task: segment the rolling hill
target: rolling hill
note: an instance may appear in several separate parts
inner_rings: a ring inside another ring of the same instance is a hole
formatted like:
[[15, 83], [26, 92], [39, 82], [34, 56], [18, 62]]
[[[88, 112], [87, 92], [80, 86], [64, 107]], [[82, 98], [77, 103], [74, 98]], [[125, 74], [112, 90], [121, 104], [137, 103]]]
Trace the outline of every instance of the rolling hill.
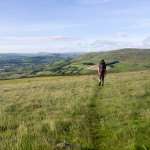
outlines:
[[[97, 67], [101, 59], [104, 59], [107, 65], [108, 71], [110, 73], [115, 72], [113, 73], [124, 72], [128, 72], [135, 71], [146, 70], [150, 69], [150, 49], [121, 49], [123, 50], [119, 50], [104, 52], [100, 52], [88, 53], [81, 56], [73, 59], [69, 61], [65, 61], [57, 62], [53, 64], [48, 66], [45, 69], [46, 72], [52, 74], [77, 74], [96, 74], [97, 72]], [[39, 72], [37, 73], [38, 75], [43, 74], [44, 76], [44, 72]]]

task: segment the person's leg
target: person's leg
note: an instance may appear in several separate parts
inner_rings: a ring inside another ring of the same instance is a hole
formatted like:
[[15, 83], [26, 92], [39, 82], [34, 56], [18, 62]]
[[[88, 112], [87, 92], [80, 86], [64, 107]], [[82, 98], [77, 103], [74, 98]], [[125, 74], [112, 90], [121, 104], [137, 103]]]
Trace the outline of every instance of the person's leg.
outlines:
[[103, 73], [101, 79], [102, 77], [102, 87], [104, 84], [104, 75]]
[[100, 84], [100, 75], [98, 75], [98, 80]]
[[99, 78], [99, 85], [101, 85], [101, 81], [102, 77], [100, 73]]

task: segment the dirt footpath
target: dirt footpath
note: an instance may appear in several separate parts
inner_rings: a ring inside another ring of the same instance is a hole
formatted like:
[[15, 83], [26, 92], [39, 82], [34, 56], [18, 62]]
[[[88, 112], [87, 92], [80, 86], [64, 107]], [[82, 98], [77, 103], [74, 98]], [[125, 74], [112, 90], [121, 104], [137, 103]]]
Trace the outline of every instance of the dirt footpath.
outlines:
[[[90, 66], [84, 69], [94, 70], [98, 70], [98, 65], [92, 65], [94, 66]], [[107, 71], [110, 67], [106, 67]]]

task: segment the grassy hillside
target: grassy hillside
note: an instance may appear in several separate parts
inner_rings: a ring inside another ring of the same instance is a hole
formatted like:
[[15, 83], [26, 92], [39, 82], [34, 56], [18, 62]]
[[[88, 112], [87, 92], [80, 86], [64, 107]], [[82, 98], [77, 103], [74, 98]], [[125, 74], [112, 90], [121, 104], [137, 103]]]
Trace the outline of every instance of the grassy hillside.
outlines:
[[103, 87], [98, 86], [97, 77], [96, 75], [77, 76], [67, 77], [47, 77], [26, 79], [10, 80], [0, 81], [0, 149], [11, 149], [32, 150], [30, 149], [43, 150], [57, 149], [56, 144], [63, 142], [67, 142], [75, 147], [75, 149], [84, 150], [125, 150], [129, 149], [142, 150], [146, 150], [150, 149], [150, 71], [144, 71], [140, 72], [124, 73], [112, 74], [108, 74], [105, 79], [105, 86]]
[[[109, 72], [121, 72], [134, 71], [150, 69], [150, 50], [148, 49], [125, 49], [121, 50], [105, 52], [93, 53], [86, 54], [78, 58], [76, 58], [74, 63], [72, 63], [80, 66], [83, 67], [83, 64], [86, 63], [90, 63], [99, 64], [100, 59], [104, 59], [106, 63], [109, 67], [110, 66]], [[84, 70], [84, 71], [88, 71], [86, 69], [87, 65]], [[113, 65], [113, 62], [117, 62], [119, 63], [114, 63]]]
[[[97, 73], [97, 68], [96, 66], [98, 65], [101, 59], [104, 59], [109, 69], [108, 72], [114, 73], [119, 72], [124, 72], [135, 71], [146, 70], [150, 69], [150, 49], [123, 49], [121, 50], [112, 51], [104, 52], [100, 52], [88, 53], [72, 60], [71, 63], [66, 66], [61, 68], [61, 71], [60, 71], [56, 73], [62, 74], [66, 73], [79, 74], [93, 74]], [[95, 66], [92, 68], [96, 68], [94, 71], [94, 69], [90, 69], [91, 66]]]

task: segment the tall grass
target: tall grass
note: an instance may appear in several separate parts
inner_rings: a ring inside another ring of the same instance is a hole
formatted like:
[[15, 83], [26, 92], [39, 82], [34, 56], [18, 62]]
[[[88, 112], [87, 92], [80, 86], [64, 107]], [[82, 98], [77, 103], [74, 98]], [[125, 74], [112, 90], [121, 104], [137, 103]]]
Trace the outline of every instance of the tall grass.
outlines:
[[87, 150], [110, 149], [150, 149], [150, 72], [145, 71], [143, 72], [126, 73], [112, 74], [108, 74], [105, 79], [105, 87], [98, 87], [97, 76], [92, 75], [90, 76], [68, 77], [56, 77], [13, 80], [14, 81], [1, 81], [0, 86], [0, 149], [7, 149], [28, 150], [32, 149], [41, 150], [57, 149], [57, 143], [67, 142], [70, 144], [75, 146], [75, 149]]

